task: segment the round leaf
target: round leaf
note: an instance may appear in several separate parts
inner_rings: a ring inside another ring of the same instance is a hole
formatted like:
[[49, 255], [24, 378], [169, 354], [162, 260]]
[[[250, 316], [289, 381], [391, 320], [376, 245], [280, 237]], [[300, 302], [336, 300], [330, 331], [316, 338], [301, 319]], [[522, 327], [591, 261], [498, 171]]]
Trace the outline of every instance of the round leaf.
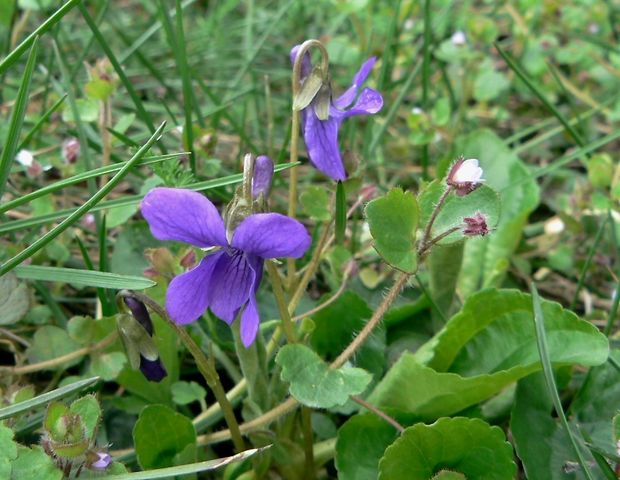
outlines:
[[[386, 451], [379, 465], [379, 480], [429, 480], [439, 473], [447, 475], [449, 471], [461, 473], [467, 478], [485, 480], [511, 480], [515, 478], [517, 469], [513, 459], [512, 448], [499, 427], [492, 427], [481, 419], [458, 418], [443, 418], [431, 425], [417, 424], [407, 429]], [[437, 478], [446, 478], [444, 475]]]
[[151, 405], [144, 408], [135, 424], [133, 433], [134, 441], [138, 462], [143, 469], [149, 469], [173, 466], [175, 456], [180, 453], [189, 445], [194, 445], [196, 441], [196, 432], [192, 423], [188, 418], [163, 405]]
[[365, 209], [365, 213], [374, 242], [374, 246], [377, 251], [386, 262], [395, 268], [405, 272], [412, 273], [417, 269], [417, 260], [415, 246], [415, 237], [419, 214], [418, 207], [415, 197], [409, 192], [405, 192], [400, 188], [394, 188], [384, 196], [369, 202]]
[[313, 351], [304, 345], [296, 344], [284, 346], [279, 352], [275, 361], [282, 367], [281, 378], [286, 381], [290, 382], [290, 392], [301, 404], [316, 408], [330, 408], [342, 405], [347, 401], [350, 395], [360, 394], [367, 387], [373, 376], [361, 368], [343, 367], [334, 370]]

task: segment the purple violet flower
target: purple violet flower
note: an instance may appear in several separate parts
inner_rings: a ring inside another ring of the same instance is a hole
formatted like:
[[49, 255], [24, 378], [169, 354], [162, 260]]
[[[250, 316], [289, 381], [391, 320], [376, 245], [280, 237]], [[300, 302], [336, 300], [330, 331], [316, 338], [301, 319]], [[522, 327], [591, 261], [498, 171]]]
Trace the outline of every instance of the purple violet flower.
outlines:
[[91, 457], [92, 455], [90, 466], [90, 468], [99, 471], [106, 470], [112, 462], [112, 457], [106, 452], [92, 452]]
[[[383, 105], [383, 99], [380, 93], [370, 88], [365, 88], [359, 92], [361, 86], [366, 80], [376, 61], [374, 56], [365, 62], [355, 76], [351, 85], [345, 92], [336, 99], [331, 101], [329, 108], [329, 117], [325, 120], [320, 120], [316, 112], [314, 99], [307, 108], [301, 110], [301, 117], [303, 134], [310, 160], [317, 169], [334, 180], [341, 181], [346, 180], [347, 176], [338, 143], [338, 135], [339, 129], [344, 119], [357, 115], [371, 115], [380, 111]], [[312, 66], [308, 52], [302, 61], [301, 72], [301, 82], [311, 74]], [[300, 44], [292, 49], [290, 54], [291, 62], [295, 62]]]
[[166, 296], [166, 307], [172, 319], [179, 324], [186, 324], [197, 320], [207, 308], [230, 325], [241, 311], [240, 327], [242, 343], [248, 348], [255, 340], [260, 322], [255, 296], [262, 277], [264, 260], [281, 257], [300, 258], [311, 245], [311, 239], [303, 225], [298, 221], [277, 213], [261, 213], [247, 216], [228, 237], [223, 220], [215, 206], [203, 195], [189, 190], [169, 188], [155, 188], [146, 195], [141, 205], [142, 214], [149, 224], [153, 236], [160, 240], [172, 240], [184, 242], [200, 248], [221, 247], [216, 252], [206, 256], [195, 268], [174, 278], [168, 288]]

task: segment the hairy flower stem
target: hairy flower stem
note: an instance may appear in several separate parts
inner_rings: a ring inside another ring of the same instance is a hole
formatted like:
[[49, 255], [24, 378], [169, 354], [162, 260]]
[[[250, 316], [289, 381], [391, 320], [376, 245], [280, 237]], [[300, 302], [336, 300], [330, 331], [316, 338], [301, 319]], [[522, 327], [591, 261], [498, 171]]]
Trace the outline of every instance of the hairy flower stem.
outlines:
[[428, 245], [431, 240], [430, 238], [432, 230], [432, 227], [437, 217], [447, 198], [453, 189], [454, 188], [448, 185], [439, 200], [433, 211], [425, 229], [418, 251], [419, 255], [428, 249]]
[[434, 245], [441, 240], [446, 237], [453, 233], [462, 229], [461, 225], [449, 229], [436, 236], [430, 240], [426, 242], [425, 248], [418, 251], [418, 262], [422, 261], [428, 253], [432, 247]]
[[275, 296], [281, 319], [281, 324], [287, 338], [288, 343], [296, 343], [297, 338], [294, 326], [291, 318], [291, 314], [287, 305], [282, 286], [280, 275], [272, 261], [266, 261], [266, 267], [272, 284], [274, 296]]
[[149, 297], [141, 293], [132, 291], [131, 295], [138, 299], [149, 307], [170, 325], [174, 329], [193, 357], [200, 372], [203, 376], [207, 384], [211, 389], [217, 401], [220, 406], [226, 422], [229, 428], [230, 435], [237, 451], [241, 452], [245, 450], [245, 444], [242, 437], [239, 425], [236, 419], [232, 406], [227, 397], [214, 364], [213, 358], [208, 358], [185, 329], [179, 326], [171, 320], [166, 311], [159, 304]]
[[[304, 42], [299, 49], [293, 67], [291, 82], [291, 86], [293, 102], [300, 92], [301, 86], [301, 69], [304, 57], [310, 48], [314, 47], [318, 48], [321, 54], [323, 72], [328, 73], [329, 59], [327, 51], [321, 42], [315, 39], [311, 39]], [[298, 160], [299, 137], [300, 127], [300, 111], [293, 109], [292, 116], [292, 120], [290, 150], [290, 163], [295, 164]], [[289, 193], [288, 216], [292, 218], [296, 218], [297, 203], [297, 190], [298, 176], [296, 168], [292, 168], [290, 173], [289, 182]], [[287, 285], [289, 291], [294, 288], [296, 269], [294, 259], [290, 258], [287, 261]]]
[[390, 424], [395, 428], [401, 433], [404, 432], [405, 428], [393, 418], [373, 405], [367, 402], [358, 396], [353, 395], [349, 398], [355, 402], [376, 415]]
[[331, 368], [339, 368], [347, 362], [367, 339], [380, 322], [391, 305], [396, 299], [406, 284], [411, 274], [401, 272], [383, 300], [368, 322], [360, 332], [347, 347], [331, 364]]

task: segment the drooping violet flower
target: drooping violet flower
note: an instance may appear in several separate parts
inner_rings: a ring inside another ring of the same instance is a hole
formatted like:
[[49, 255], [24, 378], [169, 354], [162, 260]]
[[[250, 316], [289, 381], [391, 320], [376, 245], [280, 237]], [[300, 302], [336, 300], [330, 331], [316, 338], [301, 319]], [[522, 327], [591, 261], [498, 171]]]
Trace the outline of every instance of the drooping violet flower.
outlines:
[[464, 235], [471, 236], [484, 236], [489, 233], [488, 227], [486, 222], [486, 218], [481, 212], [476, 212], [473, 217], [466, 217], [463, 219], [464, 223], [462, 231]]
[[[159, 382], [167, 376], [167, 372], [162, 362], [156, 347], [154, 343], [150, 340], [154, 334], [154, 330], [151, 318], [145, 305], [140, 301], [133, 297], [125, 296], [123, 300], [131, 312], [133, 318], [139, 325], [121, 321], [119, 324], [121, 334], [121, 338], [125, 346], [131, 365], [136, 364], [144, 376], [150, 381], [155, 382]], [[148, 335], [148, 339], [144, 336]]]
[[180, 325], [196, 321], [208, 307], [217, 316], [230, 325], [241, 311], [240, 325], [241, 337], [244, 346], [249, 347], [256, 338], [260, 320], [255, 295], [262, 277], [264, 260], [281, 257], [300, 258], [310, 246], [311, 240], [304, 226], [298, 221], [277, 213], [262, 213], [250, 215], [240, 222], [228, 238], [224, 222], [214, 205], [205, 197], [199, 193], [181, 189], [167, 188], [155, 188], [146, 195], [141, 205], [142, 214], [149, 224], [152, 233], [158, 240], [174, 240], [190, 244], [200, 248], [221, 247], [216, 252], [206, 256], [195, 268], [174, 278], [168, 288], [166, 296], [166, 307], [172, 319]]
[[[365, 88], [359, 92], [362, 85], [366, 80], [376, 61], [374, 56], [365, 62], [355, 76], [351, 85], [345, 92], [336, 99], [330, 101], [327, 119], [321, 120], [317, 114], [314, 101], [301, 111], [302, 129], [310, 160], [317, 169], [334, 180], [345, 180], [347, 175], [341, 155], [338, 143], [338, 134], [341, 124], [346, 118], [357, 115], [370, 115], [379, 112], [383, 105], [383, 99], [380, 93], [370, 88]], [[302, 60], [301, 77], [302, 82], [310, 75], [312, 68], [308, 52]], [[295, 62], [300, 45], [296, 45], [290, 53], [291, 63]]]
[[482, 178], [483, 174], [483, 170], [479, 167], [479, 163], [478, 159], [465, 159], [461, 157], [453, 164], [449, 172], [446, 182], [449, 186], [453, 187], [458, 196], [464, 196], [470, 193], [480, 186], [484, 179]]

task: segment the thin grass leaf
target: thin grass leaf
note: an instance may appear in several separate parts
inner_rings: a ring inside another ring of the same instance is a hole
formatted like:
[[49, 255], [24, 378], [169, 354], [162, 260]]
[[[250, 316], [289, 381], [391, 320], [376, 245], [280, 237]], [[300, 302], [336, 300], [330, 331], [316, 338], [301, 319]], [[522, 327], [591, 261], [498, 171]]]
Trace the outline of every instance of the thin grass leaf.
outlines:
[[[618, 478], [605, 458], [608, 454], [605, 452], [600, 451], [597, 447], [592, 444], [592, 440], [589, 434], [584, 429], [580, 429], [580, 433], [581, 433], [585, 441], [585, 445], [589, 450], [597, 464], [607, 480], [617, 480]], [[618, 456], [614, 456], [614, 458], [609, 459], [617, 463], [619, 459]]]
[[[620, 301], [620, 266], [617, 270], [617, 284], [612, 299], [612, 305], [609, 311], [607, 320], [604, 332], [606, 336], [609, 336], [612, 330], [615, 319], [617, 314]], [[610, 223], [613, 251], [616, 252], [620, 252], [620, 246], [616, 237], [616, 225], [611, 210], [608, 210], [608, 219]]]
[[114, 188], [129, 172], [159, 138], [165, 126], [165, 121], [156, 131], [146, 143], [118, 173], [103, 187], [94, 195], [62, 222], [46, 234], [39, 238], [28, 247], [0, 266], [0, 276], [11, 270], [23, 261], [31, 256], [49, 243], [64, 231], [76, 222], [96, 205], [107, 195], [111, 192]]
[[[424, 22], [423, 47], [422, 78], [422, 104], [424, 109], [428, 109], [430, 78], [431, 48], [431, 36], [432, 32], [431, 17], [431, 4], [430, 0], [425, 0], [424, 5]], [[424, 179], [428, 179], [429, 145], [425, 144], [422, 148], [422, 156], [421, 160], [422, 170], [422, 176]]]
[[502, 49], [496, 41], [494, 45], [498, 52], [515, 73], [554, 116], [556, 117], [579, 146], [583, 147], [585, 143], [579, 134], [562, 114], [546, 97], [540, 88], [532, 81], [516, 59]]
[[[67, 209], [26, 219], [12, 221], [0, 225], [0, 233], [5, 233], [50, 223], [54, 221], [74, 214], [80, 207]], [[242, 182], [243, 174], [235, 174], [229, 176], [195, 183], [182, 187], [195, 191], [203, 191], [234, 184]], [[138, 204], [145, 195], [139, 194], [102, 202], [90, 209], [90, 211], [95, 212], [110, 208], [114, 208]], [[285, 164], [277, 165], [274, 169], [274, 173], [276, 173], [301, 164], [299, 162], [295, 164]]]
[[[84, 262], [88, 270], [95, 271], [95, 269], [87, 249], [80, 238], [77, 235], [75, 238], [77, 242]], [[105, 290], [103, 288], [97, 287], [97, 295], [102, 305], [105, 305], [108, 300], [106, 294]]]
[[211, 471], [223, 467], [232, 463], [242, 461], [270, 447], [270, 446], [247, 450], [235, 455], [218, 459], [178, 466], [124, 474], [108, 476], [105, 477], [106, 480], [152, 480], [156, 479], [169, 478], [174, 476], [187, 475], [200, 472]]
[[6, 143], [3, 148], [0, 158], [0, 198], [2, 197], [5, 187], [16, 152], [18, 143], [24, 120], [29, 91], [38, 50], [38, 37], [34, 37], [32, 45], [23, 76], [12, 111]]
[[99, 377], [92, 377], [87, 379], [81, 380], [51, 391], [28, 400], [6, 407], [0, 409], [0, 420], [12, 417], [23, 412], [45, 405], [51, 401], [64, 397], [96, 383], [99, 379]]
[[592, 474], [575, 437], [567, 421], [558, 393], [548, 350], [543, 314], [539, 295], [535, 283], [530, 284], [534, 314], [534, 320], [536, 331], [537, 344], [548, 392], [552, 399], [555, 410], [562, 424], [566, 431], [583, 472], [589, 480], [594, 480]]
[[4, 74], [35, 41], [35, 39], [48, 31], [55, 25], [73, 8], [83, 0], [69, 0], [36, 29], [13, 50], [0, 64], [0, 75]]
[[178, 67], [182, 82], [183, 106], [185, 117], [185, 127], [183, 131], [184, 136], [187, 143], [187, 148], [190, 152], [189, 160], [192, 173], [196, 175], [196, 156], [194, 150], [194, 137], [192, 115], [192, 110], [194, 103], [191, 75], [187, 59], [186, 45], [181, 4], [180, 0], [176, 0], [176, 54]]
[[107, 272], [102, 272], [94, 270], [84, 270], [69, 268], [41, 266], [35, 265], [21, 265], [14, 268], [17, 277], [28, 280], [35, 280], [51, 282], [59, 282], [98, 288], [142, 290], [156, 285], [155, 281], [142, 277], [116, 274]]
[[23, 140], [17, 148], [17, 152], [25, 147], [32, 139], [36, 133], [40, 130], [43, 125], [50, 117], [53, 113], [57, 111], [64, 102], [67, 97], [67, 94], [65, 94], [58, 100], [43, 114], [24, 138]]
[[584, 284], [586, 276], [592, 261], [592, 259], [600, 242], [603, 233], [607, 224], [608, 218], [606, 217], [601, 224], [598, 229], [593, 242], [590, 247], [588, 253], [586, 260], [581, 270], [576, 289], [572, 300], [570, 305], [570, 309], [574, 310], [576, 305], [579, 298], [579, 294]]
[[[392, 104], [377, 134], [373, 137], [368, 149], [368, 151], [364, 158], [372, 158], [375, 150], [378, 146], [383, 136], [387, 130], [399, 109], [405, 97], [410, 91], [413, 81], [417, 75], [422, 66], [422, 62], [418, 62], [412, 69], [394, 102]], [[413, 58], [417, 57], [417, 51], [413, 54]]]
[[[100, 46], [106, 55], [124, 87], [127, 91], [136, 109], [138, 117], [145, 123], [150, 132], [154, 132], [155, 128], [153, 120], [151, 116], [146, 110], [133, 85], [126, 75], [122, 67], [111, 49], [108, 42], [104, 38], [93, 19], [83, 5], [79, 5], [80, 12]], [[159, 145], [163, 153], [166, 153], [164, 145]]]
[[[123, 168], [127, 162], [123, 162], [117, 164], [109, 165], [75, 175], [66, 179], [61, 180], [30, 193], [26, 194], [0, 205], [0, 213], [11, 210], [19, 206], [30, 202], [35, 199], [60, 190], [68, 186], [82, 182], [90, 178], [96, 178], [106, 174], [117, 172]], [[135, 165], [137, 167], [150, 165], [160, 163], [167, 160], [177, 158], [187, 154], [185, 152], [170, 154], [146, 158]]]

